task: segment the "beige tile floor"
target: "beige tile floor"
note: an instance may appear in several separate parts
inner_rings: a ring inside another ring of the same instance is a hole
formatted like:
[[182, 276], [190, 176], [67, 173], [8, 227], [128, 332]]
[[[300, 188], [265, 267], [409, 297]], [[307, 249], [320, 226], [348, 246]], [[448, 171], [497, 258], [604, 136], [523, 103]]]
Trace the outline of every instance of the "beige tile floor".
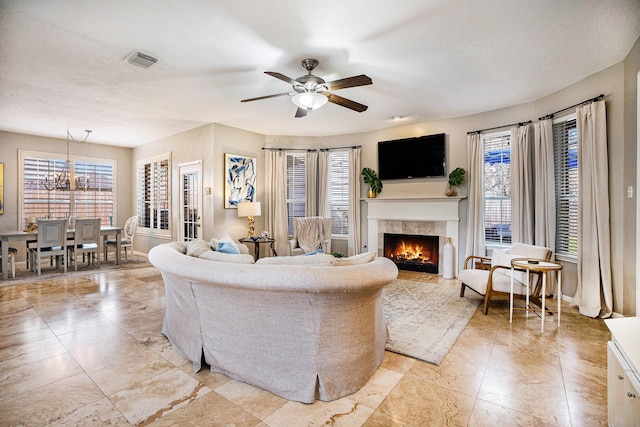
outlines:
[[[48, 279], [0, 287], [0, 425], [60, 425], [261, 426], [286, 427], [301, 426], [606, 426], [606, 343], [610, 335], [601, 320], [587, 319], [565, 304], [560, 328], [555, 325], [554, 315], [547, 317], [544, 334], [540, 334], [540, 318], [517, 311], [510, 325], [507, 300], [494, 303], [487, 317], [478, 310], [440, 367], [389, 352], [380, 368], [360, 392], [332, 402], [317, 402], [311, 405], [288, 401], [257, 388], [205, 370], [194, 374], [190, 363], [174, 352], [161, 331], [165, 293], [160, 274], [151, 266]], [[459, 286], [456, 281], [444, 280], [429, 274], [400, 272], [402, 279], [439, 282], [444, 286]]]

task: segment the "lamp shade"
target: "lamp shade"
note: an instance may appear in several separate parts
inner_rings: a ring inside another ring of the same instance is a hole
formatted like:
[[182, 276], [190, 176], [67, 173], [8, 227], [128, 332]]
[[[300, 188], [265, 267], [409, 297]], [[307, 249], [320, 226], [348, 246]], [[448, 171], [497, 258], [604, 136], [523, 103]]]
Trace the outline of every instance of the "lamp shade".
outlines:
[[242, 202], [238, 204], [238, 217], [261, 216], [261, 207], [260, 202]]
[[291, 98], [293, 103], [299, 107], [306, 110], [311, 110], [320, 108], [328, 102], [328, 98], [324, 94], [309, 92], [301, 93], [295, 95]]

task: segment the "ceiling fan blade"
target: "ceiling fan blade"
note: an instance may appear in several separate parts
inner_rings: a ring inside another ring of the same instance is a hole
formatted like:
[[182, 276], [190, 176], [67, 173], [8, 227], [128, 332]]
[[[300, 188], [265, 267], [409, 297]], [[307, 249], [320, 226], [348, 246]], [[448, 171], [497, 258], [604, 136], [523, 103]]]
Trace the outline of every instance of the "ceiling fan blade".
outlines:
[[372, 84], [372, 79], [365, 75], [354, 76], [325, 83], [330, 90], [346, 89], [345, 88], [360, 86], [368, 85]]
[[329, 92], [323, 92], [324, 95], [328, 97], [328, 101], [333, 103], [353, 110], [357, 112], [363, 112], [367, 110], [368, 106], [364, 105]]
[[295, 117], [296, 118], [306, 117], [308, 110], [298, 107], [296, 112]]
[[247, 99], [241, 100], [241, 102], [248, 102], [265, 99], [283, 96], [290, 95], [289, 91], [285, 93], [282, 93], [264, 96]]
[[293, 79], [282, 74], [277, 72], [265, 71], [265, 74], [267, 74], [271, 76], [294, 85], [298, 83]]

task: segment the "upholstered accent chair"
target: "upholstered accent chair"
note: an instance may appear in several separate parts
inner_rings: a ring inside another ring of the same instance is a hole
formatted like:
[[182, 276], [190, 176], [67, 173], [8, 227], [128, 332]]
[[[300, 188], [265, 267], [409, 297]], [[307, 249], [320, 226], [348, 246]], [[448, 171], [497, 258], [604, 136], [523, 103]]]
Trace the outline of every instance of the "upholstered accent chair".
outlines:
[[[493, 250], [491, 257], [473, 255], [466, 258], [464, 264], [464, 268], [459, 274], [458, 278], [462, 282], [460, 296], [464, 297], [466, 287], [484, 296], [484, 315], [488, 314], [490, 299], [497, 294], [505, 294], [509, 298], [511, 283], [511, 260], [515, 258], [531, 258], [548, 261], [552, 256], [552, 252], [549, 248], [521, 243], [514, 243], [509, 253], [498, 249]], [[527, 294], [525, 272], [514, 272], [514, 295], [522, 296]], [[539, 275], [534, 273], [529, 283], [532, 289], [528, 292], [530, 296], [535, 296], [540, 293], [540, 285]]]
[[299, 217], [293, 218], [293, 228], [294, 234], [293, 239], [289, 240], [290, 246], [290, 255], [301, 255], [319, 250], [327, 254], [331, 254], [331, 238], [333, 218], [328, 218], [316, 216], [312, 217]]
[[41, 262], [42, 258], [48, 258], [55, 257], [56, 261], [56, 267], [59, 268], [60, 264], [60, 257], [62, 257], [62, 262], [65, 274], [67, 271], [67, 228], [68, 221], [65, 219], [57, 220], [38, 220], [37, 247], [29, 249], [29, 253], [31, 270], [36, 270], [39, 277], [41, 274]]
[[96, 267], [100, 267], [99, 252], [100, 225], [101, 220], [98, 218], [91, 219], [76, 219], [74, 228], [75, 230], [73, 244], [68, 246], [69, 254], [74, 265], [74, 270], [77, 271], [78, 257], [82, 254], [83, 262], [88, 254], [88, 260], [87, 265], [92, 265], [94, 260]]
[[[126, 222], [123, 231], [122, 236], [120, 239], [121, 247], [124, 251], [125, 255], [125, 259], [128, 259], [128, 249], [130, 248], [133, 256], [133, 247], [134, 239], [137, 228], [138, 220], [138, 215], [129, 218]], [[108, 256], [108, 248], [113, 247], [115, 251], [117, 247], [117, 239], [104, 239], [104, 260], [106, 263]]]

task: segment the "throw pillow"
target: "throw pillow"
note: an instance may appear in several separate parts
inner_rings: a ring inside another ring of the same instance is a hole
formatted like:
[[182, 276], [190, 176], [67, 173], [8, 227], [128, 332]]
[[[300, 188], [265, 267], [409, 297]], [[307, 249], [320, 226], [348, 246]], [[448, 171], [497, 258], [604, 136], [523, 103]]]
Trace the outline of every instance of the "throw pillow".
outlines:
[[372, 251], [344, 258], [335, 258], [335, 265], [341, 266], [345, 266], [363, 264], [370, 262], [376, 257], [376, 253]]
[[227, 242], [223, 242], [221, 241], [218, 247], [217, 252], [228, 254], [240, 254], [239, 250], [238, 249], [234, 244]]
[[169, 248], [170, 247], [183, 254], [185, 254], [187, 249], [187, 242], [180, 242], [174, 241], [166, 244]]
[[199, 257], [203, 252], [212, 251], [208, 243], [202, 240], [193, 240], [188, 242], [186, 252], [187, 256]]
[[268, 257], [259, 259], [255, 264], [270, 265], [308, 265], [329, 266], [334, 265], [335, 259], [332, 255], [326, 254], [317, 254], [313, 256], [286, 256]]
[[254, 262], [253, 256], [246, 254], [233, 254], [225, 253], [218, 251], [209, 251], [202, 254], [200, 258], [213, 261], [233, 263], [248, 264], [253, 264]]

